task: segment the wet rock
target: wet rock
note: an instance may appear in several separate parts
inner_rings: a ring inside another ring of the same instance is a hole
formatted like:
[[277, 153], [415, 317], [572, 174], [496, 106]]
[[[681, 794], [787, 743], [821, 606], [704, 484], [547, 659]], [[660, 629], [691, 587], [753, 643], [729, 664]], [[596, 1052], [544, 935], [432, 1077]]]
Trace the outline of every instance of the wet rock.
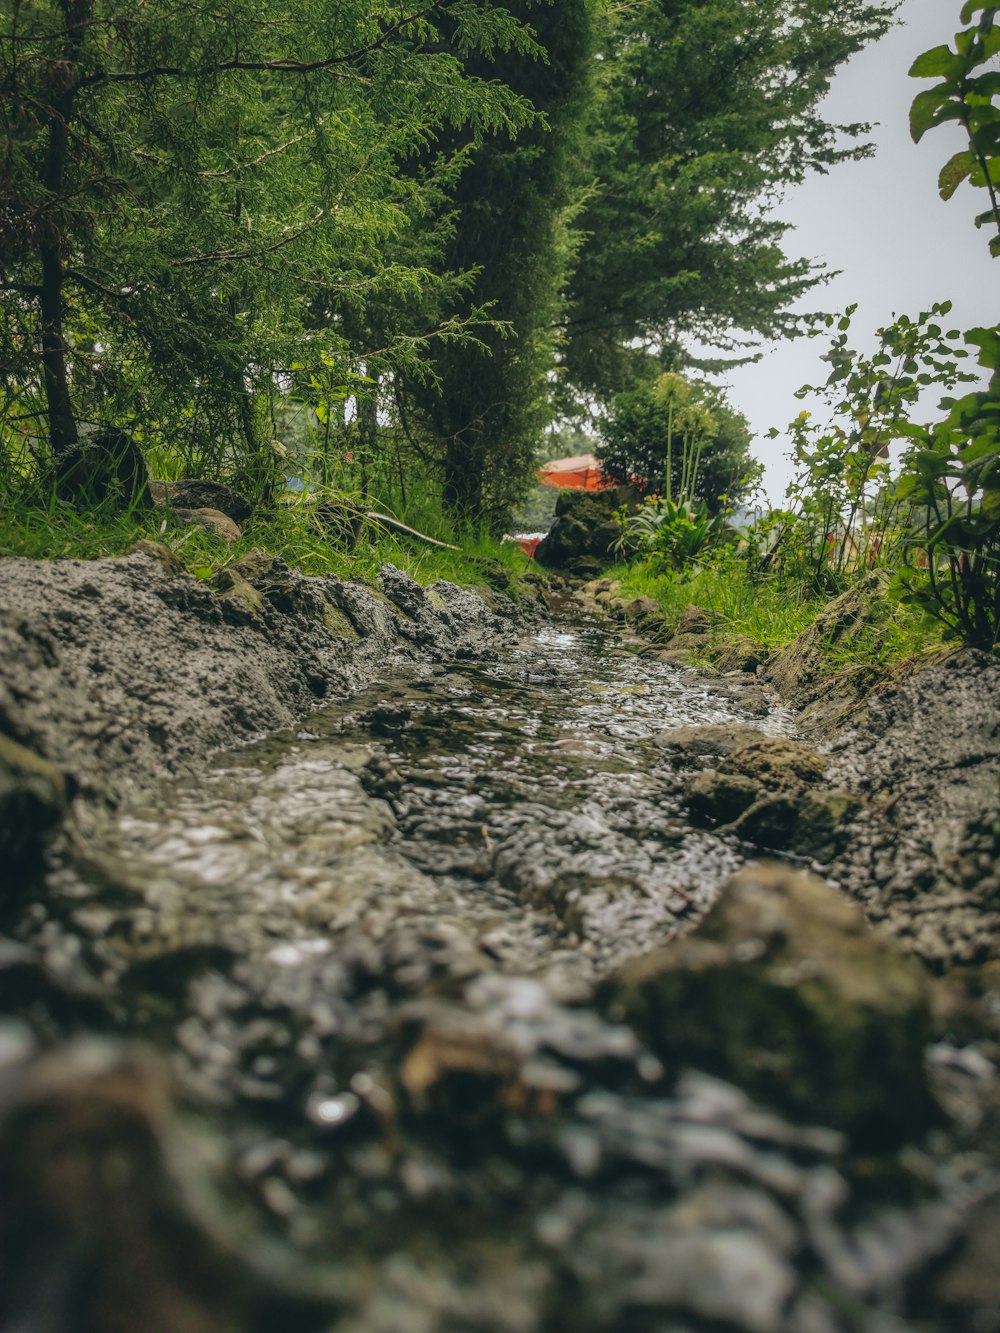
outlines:
[[741, 839], [772, 850], [787, 850], [819, 859], [831, 859], [842, 845], [848, 828], [862, 802], [846, 790], [816, 790], [828, 762], [812, 748], [798, 741], [757, 735], [754, 739], [733, 748], [716, 771], [703, 772], [686, 782], [685, 797], [692, 819], [708, 827], [729, 826]]
[[685, 757], [701, 758], [731, 755], [736, 750], [760, 738], [760, 733], [757, 728], [737, 722], [719, 724], [674, 728], [659, 733], [655, 738], [657, 743], [669, 750], [677, 751]]
[[[443, 583], [426, 602], [419, 639], [403, 637], [404, 618], [393, 614], [384, 596], [361, 585], [301, 575], [274, 557], [253, 551], [230, 566], [229, 588], [216, 590], [143, 551], [110, 560], [49, 562], [9, 559], [0, 563], [0, 730], [21, 736], [46, 759], [55, 759], [86, 793], [118, 797], [139, 779], [145, 784], [186, 768], [213, 749], [302, 721], [333, 688], [354, 688], [392, 663], [425, 654], [488, 656], [496, 642], [510, 634], [512, 619], [491, 613], [476, 593]], [[253, 614], [259, 604], [236, 579], [238, 575], [263, 601], [263, 615]]]
[[720, 765], [720, 773], [739, 775], [749, 779], [766, 792], [798, 793], [821, 778], [827, 763], [810, 745], [780, 737], [758, 736], [734, 751]]
[[965, 1229], [962, 1244], [934, 1285], [932, 1298], [942, 1328], [968, 1330], [972, 1333], [997, 1333], [1000, 1328], [1000, 1272], [996, 1261], [1000, 1246], [1000, 1198], [995, 1198], [980, 1206], [972, 1215]]
[[50, 763], [8, 737], [0, 735], [0, 864], [7, 868], [14, 879], [19, 879], [38, 866], [48, 837], [64, 816], [68, 805], [65, 777]]
[[732, 823], [760, 799], [760, 786], [750, 778], [742, 775], [708, 771], [698, 774], [686, 787], [686, 797], [689, 811], [693, 819], [702, 824], [714, 825]]
[[933, 1118], [934, 1108], [925, 1079], [922, 1056], [931, 1030], [927, 992], [920, 970], [872, 932], [857, 907], [815, 877], [763, 865], [741, 872], [724, 890], [696, 936], [681, 940], [626, 967], [603, 987], [603, 1001], [612, 1016], [629, 1020], [657, 1054], [675, 1064], [692, 1064], [719, 1073], [767, 1101], [848, 1130], [862, 1141], [919, 1134]]
[[626, 487], [591, 493], [587, 492], [563, 491], [557, 499], [554, 523], [536, 551], [536, 559], [544, 566], [585, 576], [599, 571], [601, 567], [613, 563], [612, 549], [621, 534], [613, 511], [634, 498], [634, 489]]
[[[650, 1310], [674, 1310], [748, 1333], [773, 1333], [782, 1326], [782, 1313], [797, 1284], [795, 1271], [786, 1254], [774, 1250], [758, 1232], [760, 1218], [730, 1219], [730, 1226], [692, 1231], [690, 1223], [702, 1211], [697, 1194], [675, 1210], [651, 1221], [647, 1218], [611, 1228], [599, 1228], [587, 1238], [576, 1264], [582, 1269], [600, 1253], [608, 1287], [601, 1303], [611, 1297], [619, 1307], [620, 1328]], [[786, 1223], [785, 1251], [793, 1247]]]
[[238, 525], [230, 518], [219, 510], [206, 507], [195, 509], [175, 508], [173, 514], [179, 522], [201, 526], [228, 543], [238, 542], [242, 534]]
[[865, 802], [830, 868], [832, 873], [901, 944], [938, 971], [953, 963], [980, 964], [998, 956], [1000, 937], [1000, 663], [983, 654], [965, 650], [943, 661], [927, 665], [871, 694], [859, 716], [833, 739], [827, 779]]
[[188, 510], [209, 509], [220, 512], [237, 524], [244, 522], [252, 516], [252, 506], [246, 498], [226, 485], [208, 480], [188, 479], [179, 481], [150, 481], [149, 489], [155, 504], [160, 508], [167, 505]]
[[826, 711], [832, 716], [848, 714], [873, 684], [874, 676], [855, 673], [849, 677], [839, 672], [836, 689], [831, 689], [827, 682], [839, 669], [829, 650], [836, 646], [848, 652], [852, 641], [878, 631], [878, 605], [885, 592], [887, 577], [881, 572], [874, 572], [856, 583], [824, 608], [816, 619], [791, 643], [773, 655], [767, 662], [765, 678], [777, 689], [783, 699], [799, 707], [813, 703], [823, 691], [829, 695]]
[[4, 1327], [115, 1333], [126, 1325], [156, 1333], [235, 1333], [266, 1327], [321, 1328], [321, 1302], [284, 1292], [240, 1253], [244, 1239], [237, 1228], [226, 1227], [206, 1188], [206, 1175], [215, 1168], [202, 1143], [183, 1130], [173, 1115], [167, 1088], [159, 1070], [143, 1057], [125, 1048], [90, 1041], [68, 1046], [8, 1069], [0, 1093], [0, 1322]]

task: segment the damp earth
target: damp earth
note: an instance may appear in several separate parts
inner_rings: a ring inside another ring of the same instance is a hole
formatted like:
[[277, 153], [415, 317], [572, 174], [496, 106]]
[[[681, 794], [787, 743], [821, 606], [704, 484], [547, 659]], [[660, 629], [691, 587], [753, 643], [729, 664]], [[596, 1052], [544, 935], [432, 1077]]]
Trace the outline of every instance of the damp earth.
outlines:
[[[982, 1234], [996, 1236], [995, 1071], [989, 1039], [947, 1030], [927, 977], [828, 882], [862, 802], [823, 778], [827, 760], [796, 736], [796, 717], [746, 672], [722, 677], [657, 660], [605, 622], [560, 620], [505, 648], [397, 673], [311, 715], [303, 726], [218, 756], [198, 776], [162, 781], [112, 807], [84, 807], [0, 948], [0, 1063], [10, 1076], [0, 1110], [2, 1329], [335, 1329], [350, 1333], [709, 1333], [797, 1333], [1000, 1328], [1000, 1296], [968, 1250]], [[773, 838], [778, 813], [795, 838]]]

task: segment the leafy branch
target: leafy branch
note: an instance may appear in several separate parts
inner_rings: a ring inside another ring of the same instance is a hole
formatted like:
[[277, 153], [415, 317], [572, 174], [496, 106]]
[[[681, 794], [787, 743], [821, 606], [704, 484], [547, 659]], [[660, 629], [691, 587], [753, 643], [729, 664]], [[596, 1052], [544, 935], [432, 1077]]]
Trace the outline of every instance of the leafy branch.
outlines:
[[917, 144], [927, 131], [949, 121], [957, 121], [966, 131], [969, 147], [954, 154], [939, 172], [939, 189], [942, 199], [949, 200], [963, 181], [987, 190], [991, 207], [975, 219], [977, 228], [993, 222], [998, 234], [990, 240], [991, 255], [1000, 258], [1000, 200], [996, 191], [1000, 180], [1000, 110], [993, 101], [1000, 92], [1000, 71], [974, 72], [1000, 53], [1000, 29], [995, 22], [1000, 6], [991, 6], [979, 0], [968, 0], [961, 12], [961, 22], [968, 24], [977, 12], [982, 11], [977, 23], [955, 34], [955, 51], [945, 43], [918, 55], [909, 72], [911, 77], [940, 79], [934, 87], [918, 94], [910, 107], [910, 134]]

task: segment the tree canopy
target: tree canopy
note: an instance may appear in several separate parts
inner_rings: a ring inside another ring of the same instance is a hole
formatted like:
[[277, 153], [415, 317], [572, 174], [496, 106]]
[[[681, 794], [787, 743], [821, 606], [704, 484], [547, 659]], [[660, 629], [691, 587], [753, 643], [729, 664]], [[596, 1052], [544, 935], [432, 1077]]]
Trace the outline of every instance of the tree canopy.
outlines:
[[826, 0], [641, 0], [623, 5], [603, 0], [432, 0], [303, 0], [291, 10], [273, 0], [221, 0], [211, 8], [153, 0], [124, 12], [110, 0], [1, 0], [0, 35], [0, 435], [4, 459], [33, 457], [38, 475], [81, 497], [80, 458], [103, 431], [123, 433], [158, 470], [222, 476], [266, 495], [281, 471], [273, 443], [282, 409], [293, 398], [329, 429], [355, 397], [367, 434], [405, 433], [398, 466], [434, 476], [448, 505], [470, 517], [499, 523], [529, 476], [538, 439], [570, 391], [606, 401], [636, 378], [635, 344], [671, 349], [690, 336], [719, 340], [789, 331], [789, 306], [821, 276], [782, 250], [783, 227], [767, 211], [782, 186], [857, 152], [860, 126], [828, 127], [818, 105], [836, 66], [889, 23], [892, 4]]
[[632, 348], [669, 347], [693, 337], [722, 348], [747, 335], [771, 338], [794, 331], [793, 303], [823, 279], [814, 263], [785, 254], [782, 242], [788, 227], [770, 212], [782, 189], [847, 158], [864, 154], [865, 124], [830, 125], [819, 105], [839, 64], [888, 29], [896, 4], [846, 0], [649, 0], [619, 7], [603, 52], [604, 78], [595, 126], [592, 193], [578, 224], [585, 238], [566, 296], [567, 372], [572, 385], [601, 397], [626, 386], [632, 374]]

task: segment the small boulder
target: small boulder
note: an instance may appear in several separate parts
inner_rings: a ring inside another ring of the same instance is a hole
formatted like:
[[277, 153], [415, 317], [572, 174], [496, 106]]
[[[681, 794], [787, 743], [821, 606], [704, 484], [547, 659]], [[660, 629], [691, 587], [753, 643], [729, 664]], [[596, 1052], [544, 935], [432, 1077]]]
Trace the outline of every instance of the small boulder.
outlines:
[[660, 609], [655, 599], [648, 597], [637, 597], [624, 603], [623, 610], [627, 620], [636, 620], [654, 615], [659, 615]]
[[258, 619], [263, 615], [264, 603], [262, 596], [235, 567], [228, 567], [218, 571], [210, 581], [210, 585], [224, 601], [242, 608], [248, 618]]
[[821, 860], [831, 860], [843, 844], [847, 826], [862, 805], [858, 798], [845, 790], [817, 788], [827, 764], [824, 758], [806, 744], [782, 738], [765, 737], [757, 733], [755, 738], [733, 748], [716, 770], [700, 773], [686, 783], [685, 797], [692, 820], [709, 827], [727, 826], [743, 840], [773, 851], [787, 851]]
[[321, 1292], [298, 1292], [278, 1279], [273, 1262], [268, 1270], [237, 1215], [226, 1215], [211, 1176], [217, 1153], [175, 1114], [162, 1069], [136, 1050], [94, 1040], [75, 1042], [33, 1059], [29, 1050], [21, 1051], [0, 1082], [0, 1287], [4, 1328], [87, 1329], [95, 1333], [134, 1328], [153, 1333], [245, 1333], [254, 1328], [325, 1328], [332, 1314]]
[[744, 724], [728, 722], [701, 726], [688, 726], [669, 729], [657, 734], [654, 739], [657, 744], [683, 755], [693, 757], [728, 756], [738, 749], [760, 738], [761, 734], [757, 728]]
[[222, 512], [211, 508], [190, 509], [178, 508], [173, 511], [176, 518], [183, 523], [196, 524], [207, 529], [228, 543], [238, 541], [242, 535], [241, 530], [235, 522]]
[[140, 555], [155, 561], [161, 565], [165, 573], [172, 576], [180, 574], [185, 572], [184, 564], [176, 553], [164, 543], [143, 539], [130, 548], [128, 555]]
[[149, 481], [149, 490], [157, 507], [171, 506], [189, 510], [210, 509], [224, 514], [235, 523], [242, 523], [252, 516], [252, 506], [246, 498], [226, 485], [206, 480], [188, 479], [179, 481]]
[[760, 789], [757, 783], [743, 775], [706, 771], [699, 774], [687, 784], [686, 795], [689, 812], [696, 822], [710, 825], [729, 824], [736, 820], [760, 799]]
[[736, 635], [724, 639], [712, 648], [712, 660], [715, 667], [721, 672], [737, 671], [744, 673], [753, 673], [768, 659], [768, 650], [761, 644], [744, 636]]
[[567, 571], [582, 576], [596, 575], [613, 560], [612, 550], [621, 533], [615, 514], [616, 509], [635, 500], [634, 488], [618, 487], [601, 492], [563, 491], [557, 500], [554, 523], [537, 548], [536, 560], [544, 566]]
[[720, 766], [720, 772], [740, 775], [752, 779], [768, 792], [796, 793], [821, 779], [827, 763], [815, 749], [801, 742], [779, 737], [758, 736], [733, 752]]
[[699, 607], [693, 604], [689, 604], [682, 613], [674, 629], [674, 636], [683, 638], [690, 636], [701, 637], [709, 634], [718, 629], [722, 622], [718, 614]]
[[859, 908], [817, 877], [762, 863], [743, 871], [727, 884], [698, 932], [635, 961], [604, 983], [599, 996], [611, 1018], [629, 1022], [657, 1055], [678, 1067], [689, 1065], [726, 1077], [758, 1098], [815, 1121], [846, 1130], [866, 1146], [903, 1141], [924, 1131], [938, 1115], [924, 1073], [924, 1049], [932, 1033], [927, 981], [920, 968], [872, 931]]

